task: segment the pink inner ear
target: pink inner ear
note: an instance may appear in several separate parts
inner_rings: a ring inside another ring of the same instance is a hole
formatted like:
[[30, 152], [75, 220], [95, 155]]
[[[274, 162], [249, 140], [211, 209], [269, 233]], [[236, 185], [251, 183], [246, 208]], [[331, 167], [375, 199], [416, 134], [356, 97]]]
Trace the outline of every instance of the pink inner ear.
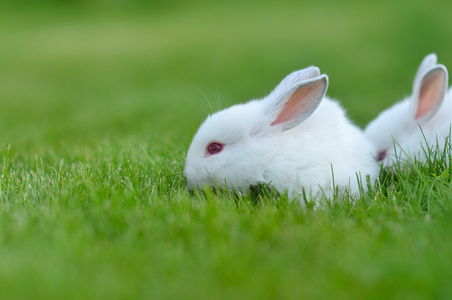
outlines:
[[300, 110], [304, 108], [305, 104], [303, 101], [299, 101], [302, 99], [308, 94], [312, 87], [311, 85], [309, 88], [305, 89], [300, 89], [293, 93], [290, 98], [285, 104], [283, 109], [276, 119], [273, 123], [271, 123], [272, 126], [280, 123], [288, 121], [292, 119], [297, 115]]
[[442, 72], [437, 72], [427, 75], [423, 80], [419, 95], [419, 100], [417, 112], [415, 118], [417, 119], [431, 112], [433, 113], [436, 109], [438, 104], [442, 101], [445, 83], [444, 81], [445, 79]]

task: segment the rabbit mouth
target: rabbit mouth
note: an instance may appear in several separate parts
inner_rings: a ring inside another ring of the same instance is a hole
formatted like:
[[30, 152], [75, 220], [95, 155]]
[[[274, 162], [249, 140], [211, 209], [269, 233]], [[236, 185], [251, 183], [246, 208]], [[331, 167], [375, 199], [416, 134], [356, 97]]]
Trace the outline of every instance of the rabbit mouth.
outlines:
[[209, 195], [222, 196], [226, 196], [230, 199], [232, 199], [237, 202], [243, 201], [245, 199], [249, 199], [252, 203], [257, 204], [265, 197], [270, 197], [274, 199], [279, 199], [281, 195], [275, 188], [268, 184], [260, 183], [262, 184], [257, 184], [251, 185], [246, 189], [236, 190], [238, 189], [229, 189], [225, 187], [213, 186], [214, 185], [194, 186], [189, 186], [189, 196], [194, 197], [200, 196], [205, 198]]
[[189, 194], [191, 197], [199, 195], [201, 195], [205, 197], [209, 194], [217, 195], [228, 194], [232, 194], [236, 193], [232, 190], [230, 190], [223, 188], [217, 187], [209, 185], [205, 185], [203, 186], [197, 186], [195, 187], [189, 186]]

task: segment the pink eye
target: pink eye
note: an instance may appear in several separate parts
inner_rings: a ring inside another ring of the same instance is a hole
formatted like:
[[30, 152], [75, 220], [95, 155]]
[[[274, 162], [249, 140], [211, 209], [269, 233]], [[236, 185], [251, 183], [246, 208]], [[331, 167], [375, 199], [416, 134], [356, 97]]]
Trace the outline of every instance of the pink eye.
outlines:
[[209, 144], [206, 149], [208, 154], [210, 155], [214, 155], [220, 153], [223, 149], [224, 145], [220, 143], [214, 142], [213, 142]]
[[386, 156], [387, 154], [387, 150], [383, 150], [379, 151], [376, 158], [378, 162], [382, 161]]

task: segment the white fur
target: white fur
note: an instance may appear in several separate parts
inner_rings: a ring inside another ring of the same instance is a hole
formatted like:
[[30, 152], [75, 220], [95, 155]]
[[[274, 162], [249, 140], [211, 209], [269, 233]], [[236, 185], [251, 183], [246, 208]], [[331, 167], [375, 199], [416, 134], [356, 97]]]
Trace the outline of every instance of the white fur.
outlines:
[[[325, 192], [329, 197], [336, 185], [342, 191], [348, 188], [351, 193], [359, 192], [357, 175], [361, 178], [364, 188], [367, 174], [373, 183], [379, 173], [379, 166], [371, 155], [375, 150], [372, 144], [366, 139], [361, 130], [347, 119], [344, 111], [338, 103], [324, 96], [328, 83], [326, 75], [320, 75], [318, 68], [311, 67], [290, 74], [280, 83], [270, 95], [260, 100], [254, 100], [244, 104], [239, 104], [218, 112], [208, 117], [198, 130], [188, 150], [184, 172], [190, 188], [201, 187], [205, 185], [214, 185], [244, 191], [250, 186], [262, 183], [269, 184], [281, 192], [287, 191], [292, 198], [298, 198], [303, 190], [315, 197]], [[281, 116], [289, 101], [300, 91], [305, 92], [303, 106], [299, 114], [286, 120]], [[212, 141], [224, 143], [223, 152], [213, 155], [206, 154], [206, 146]]]
[[[381, 113], [365, 128], [365, 134], [377, 147], [377, 151], [374, 155], [382, 160], [385, 165], [390, 166], [399, 161], [403, 163], [411, 162], [415, 159], [425, 162], [427, 158], [426, 153], [427, 149], [436, 150], [437, 142], [440, 152], [444, 149], [445, 142], [444, 138], [448, 137], [452, 120], [452, 91], [446, 93], [448, 76], [446, 67], [437, 64], [436, 54], [430, 54], [425, 57], [418, 70], [414, 81], [412, 95], [397, 103]], [[429, 85], [435, 86], [437, 93], [436, 97], [431, 97], [432, 101], [427, 101], [421, 113], [419, 113], [422, 101], [421, 88]]]

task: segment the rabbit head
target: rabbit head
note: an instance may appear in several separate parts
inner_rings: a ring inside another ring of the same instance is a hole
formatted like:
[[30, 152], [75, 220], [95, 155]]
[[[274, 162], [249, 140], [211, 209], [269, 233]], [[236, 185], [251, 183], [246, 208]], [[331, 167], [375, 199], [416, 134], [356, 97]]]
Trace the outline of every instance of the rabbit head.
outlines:
[[328, 83], [327, 75], [320, 75], [320, 70], [314, 66], [289, 74], [267, 97], [260, 100], [253, 100], [247, 103], [235, 105], [209, 116], [200, 127], [194, 137], [187, 153], [184, 174], [191, 189], [207, 185], [211, 186], [224, 187], [244, 191], [250, 186], [267, 182], [265, 171], [272, 159], [279, 150], [283, 133], [289, 131], [303, 122], [315, 111], [325, 94]]

